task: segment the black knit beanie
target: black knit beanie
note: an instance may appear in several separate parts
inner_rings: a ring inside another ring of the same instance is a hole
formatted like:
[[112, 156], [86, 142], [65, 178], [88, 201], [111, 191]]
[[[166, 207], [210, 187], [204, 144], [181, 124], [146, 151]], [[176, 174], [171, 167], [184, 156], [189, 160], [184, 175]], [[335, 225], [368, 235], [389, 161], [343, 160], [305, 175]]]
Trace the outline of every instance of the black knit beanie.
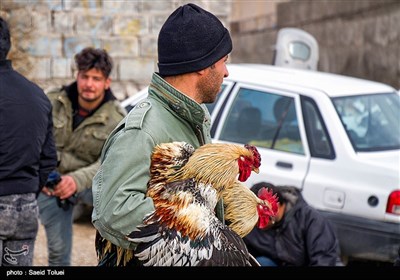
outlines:
[[162, 27], [159, 34], [158, 41], [158, 62], [159, 74], [162, 76], [170, 76], [198, 71], [207, 68], [231, 52], [232, 48], [232, 43], [230, 35], [228, 31], [216, 16], [194, 4], [190, 3], [178, 8], [170, 15]]

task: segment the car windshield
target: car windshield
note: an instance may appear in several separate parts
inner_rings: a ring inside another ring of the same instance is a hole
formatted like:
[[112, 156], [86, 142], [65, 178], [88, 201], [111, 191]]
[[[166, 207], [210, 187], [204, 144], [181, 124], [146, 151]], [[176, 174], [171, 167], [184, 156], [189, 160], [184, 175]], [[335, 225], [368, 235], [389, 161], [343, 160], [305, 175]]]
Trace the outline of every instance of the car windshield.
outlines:
[[400, 96], [396, 92], [379, 94], [350, 96], [333, 98], [333, 103], [345, 129], [356, 151], [374, 151], [400, 149]]

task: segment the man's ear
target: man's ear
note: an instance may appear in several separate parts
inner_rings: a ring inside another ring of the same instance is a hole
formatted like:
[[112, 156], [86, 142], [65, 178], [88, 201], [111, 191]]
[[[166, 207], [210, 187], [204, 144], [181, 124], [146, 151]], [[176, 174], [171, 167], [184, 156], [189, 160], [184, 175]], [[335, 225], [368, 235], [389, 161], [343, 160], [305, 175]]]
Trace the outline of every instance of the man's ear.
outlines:
[[112, 82], [111, 78], [107, 78], [105, 84], [105, 90], [108, 90], [110, 87], [111, 82]]
[[206, 71], [206, 69], [203, 69], [195, 72], [198, 73], [200, 75], [204, 75]]

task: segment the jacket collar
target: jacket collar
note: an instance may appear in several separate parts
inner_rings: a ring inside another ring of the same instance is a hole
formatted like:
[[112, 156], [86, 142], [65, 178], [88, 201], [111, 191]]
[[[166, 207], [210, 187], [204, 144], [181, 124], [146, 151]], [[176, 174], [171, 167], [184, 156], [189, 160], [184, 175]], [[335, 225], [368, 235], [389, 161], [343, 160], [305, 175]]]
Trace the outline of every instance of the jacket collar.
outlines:
[[277, 223], [276, 223], [274, 227], [279, 228], [283, 228], [287, 226], [293, 218], [293, 217], [298, 210], [299, 209], [303, 206], [305, 202], [300, 192], [297, 188], [289, 186], [281, 186], [280, 189], [281, 195], [285, 197], [286, 201], [286, 206], [285, 213], [283, 216], [282, 220]]
[[160, 100], [168, 105], [171, 110], [172, 110], [180, 116], [185, 119], [196, 124], [202, 125], [206, 117], [205, 110], [202, 105], [201, 105], [189, 97], [179, 91], [172, 86], [168, 83], [156, 73], [154, 73], [149, 87], [149, 95], [155, 98]]

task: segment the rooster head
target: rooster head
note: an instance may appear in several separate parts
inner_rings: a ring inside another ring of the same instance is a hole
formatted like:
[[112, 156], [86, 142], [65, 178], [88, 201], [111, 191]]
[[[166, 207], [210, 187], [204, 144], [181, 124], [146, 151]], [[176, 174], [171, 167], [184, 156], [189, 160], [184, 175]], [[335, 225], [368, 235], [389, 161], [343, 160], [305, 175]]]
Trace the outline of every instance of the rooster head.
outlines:
[[259, 204], [258, 203], [257, 210], [259, 217], [258, 226], [261, 230], [262, 229], [266, 228], [269, 224], [270, 220], [271, 220], [273, 224], [275, 220], [275, 216], [277, 215], [278, 207], [278, 199], [276, 194], [264, 187], [262, 187], [258, 192], [257, 196], [261, 199], [263, 203]]
[[259, 168], [261, 164], [261, 157], [256, 147], [251, 145], [246, 144], [244, 147], [252, 152], [252, 156], [250, 157], [246, 157], [244, 156], [240, 157], [239, 162], [238, 160], [239, 168], [239, 175], [238, 180], [242, 182], [245, 182], [249, 177], [252, 171], [256, 172], [254, 173], [259, 173]]

